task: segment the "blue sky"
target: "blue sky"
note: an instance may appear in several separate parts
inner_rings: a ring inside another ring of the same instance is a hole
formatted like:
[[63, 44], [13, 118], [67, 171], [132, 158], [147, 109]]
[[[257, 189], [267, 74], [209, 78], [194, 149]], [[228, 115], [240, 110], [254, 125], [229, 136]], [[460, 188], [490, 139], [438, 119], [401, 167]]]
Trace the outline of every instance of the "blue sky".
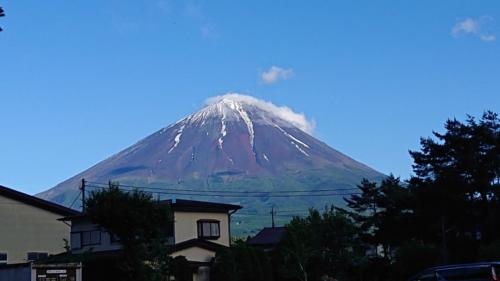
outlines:
[[233, 92], [248, 94], [302, 112], [316, 123], [314, 135], [333, 147], [382, 172], [408, 177], [411, 172], [411, 161], [407, 150], [419, 148], [419, 137], [430, 135], [432, 130], [440, 130], [448, 117], [463, 118], [466, 113], [477, 115], [488, 109], [500, 112], [500, 2], [471, 0], [359, 1], [178, 1], [157, 0], [127, 1], [70, 1], [0, 0], [7, 16], [0, 19], [4, 31], [0, 33], [0, 183], [28, 193], [36, 193], [51, 187], [159, 129], [200, 108], [208, 97]]

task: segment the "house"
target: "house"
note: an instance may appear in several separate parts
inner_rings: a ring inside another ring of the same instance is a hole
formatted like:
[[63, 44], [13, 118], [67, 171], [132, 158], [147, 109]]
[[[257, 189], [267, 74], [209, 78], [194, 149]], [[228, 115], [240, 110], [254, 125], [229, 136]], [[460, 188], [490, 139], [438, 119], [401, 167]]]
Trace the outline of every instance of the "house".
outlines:
[[8, 265], [21, 263], [25, 263], [47, 257], [48, 255], [60, 253], [65, 251], [65, 238], [68, 242], [70, 238], [70, 227], [67, 223], [57, 220], [62, 216], [70, 216], [78, 214], [79, 212], [3, 186], [0, 187], [0, 264]]
[[[173, 212], [174, 220], [171, 228], [167, 233], [168, 239], [172, 246], [171, 257], [184, 256], [189, 261], [193, 271], [193, 280], [208, 280], [209, 276], [210, 263], [218, 250], [230, 246], [230, 228], [231, 214], [242, 208], [241, 206], [229, 204], [188, 200], [163, 200], [162, 204], [168, 204]], [[83, 214], [73, 215], [60, 220], [71, 222], [71, 234], [70, 245], [72, 254], [91, 253], [96, 256], [119, 254], [122, 247], [118, 237], [93, 222]], [[84, 271], [84, 280], [87, 278]]]
[[258, 247], [266, 251], [270, 251], [274, 250], [281, 241], [286, 231], [286, 227], [265, 227], [257, 234], [253, 237], [248, 239], [246, 243], [253, 246]]

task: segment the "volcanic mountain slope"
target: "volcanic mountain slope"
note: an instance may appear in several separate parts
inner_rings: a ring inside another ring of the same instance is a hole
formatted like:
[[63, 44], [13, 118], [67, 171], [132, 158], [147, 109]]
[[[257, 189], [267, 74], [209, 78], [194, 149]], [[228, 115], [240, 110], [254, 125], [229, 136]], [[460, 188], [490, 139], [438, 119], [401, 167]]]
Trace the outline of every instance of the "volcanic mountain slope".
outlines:
[[[309, 134], [312, 128], [303, 115], [295, 113], [286, 107], [279, 107], [252, 97], [235, 94], [229, 94], [211, 99], [208, 105], [198, 112], [188, 116], [171, 125], [156, 132], [128, 148], [75, 176], [40, 194], [40, 197], [68, 205], [78, 192], [79, 182], [83, 178], [89, 181], [99, 182], [118, 181], [123, 184], [132, 184], [144, 186], [168, 186], [180, 189], [190, 187], [201, 191], [218, 190], [239, 191], [264, 190], [268, 191], [289, 190], [312, 190], [324, 188], [347, 188], [355, 186], [362, 178], [379, 179], [384, 175], [356, 161], [323, 143]], [[194, 195], [188, 197], [197, 199], [238, 202], [244, 205], [246, 210], [257, 210], [274, 205], [288, 205], [293, 201], [295, 206], [306, 208], [313, 206], [323, 206], [339, 199], [325, 198], [295, 198], [285, 200], [263, 196], [258, 198], [201, 198]]]

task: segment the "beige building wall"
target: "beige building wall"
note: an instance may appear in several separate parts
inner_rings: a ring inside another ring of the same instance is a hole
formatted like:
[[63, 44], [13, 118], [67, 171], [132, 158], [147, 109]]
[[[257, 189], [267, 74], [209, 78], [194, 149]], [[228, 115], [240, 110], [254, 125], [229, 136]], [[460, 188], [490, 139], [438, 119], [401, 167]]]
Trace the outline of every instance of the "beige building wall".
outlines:
[[175, 242], [176, 244], [184, 241], [197, 238], [197, 221], [205, 219], [212, 220], [216, 220], [220, 221], [220, 235], [219, 239], [209, 241], [220, 244], [226, 246], [230, 246], [229, 227], [229, 219], [227, 213], [212, 213], [180, 212], [176, 211], [174, 214], [174, 220]]
[[69, 240], [70, 232], [70, 227], [57, 219], [61, 218], [60, 214], [53, 213], [0, 195], [0, 252], [6, 252], [8, 256], [8, 263], [17, 263], [26, 262], [28, 252], [46, 252], [50, 254], [56, 254], [65, 251], [64, 246], [64, 238]]

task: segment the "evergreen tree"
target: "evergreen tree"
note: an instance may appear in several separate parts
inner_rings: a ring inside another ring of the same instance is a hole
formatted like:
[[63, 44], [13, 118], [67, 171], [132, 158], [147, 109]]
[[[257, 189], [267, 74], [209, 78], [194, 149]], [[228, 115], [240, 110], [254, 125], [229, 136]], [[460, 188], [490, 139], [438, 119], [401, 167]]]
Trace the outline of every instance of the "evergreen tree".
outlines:
[[[348, 206], [353, 212], [349, 212], [350, 216], [357, 222], [360, 228], [362, 240], [372, 245], [376, 245], [378, 241], [376, 241], [375, 233], [378, 228], [379, 221], [378, 220], [380, 210], [377, 203], [380, 201], [381, 193], [380, 187], [378, 186], [376, 182], [371, 182], [364, 178], [358, 186], [358, 187], [362, 194], [355, 194], [348, 198], [344, 198]], [[375, 251], [378, 248], [374, 247]]]
[[416, 175], [410, 181], [411, 187], [417, 199], [417, 216], [424, 219], [420, 220], [422, 232], [420, 236], [429, 239], [439, 240], [444, 261], [466, 261], [477, 256], [479, 245], [492, 242], [500, 233], [496, 219], [499, 213], [498, 202], [498, 193], [500, 169], [500, 121], [497, 114], [488, 111], [484, 113], [479, 121], [469, 115], [464, 123], [455, 119], [447, 121], [445, 125], [446, 132], [442, 134], [434, 132], [436, 140], [429, 138], [421, 139], [421, 150], [409, 152], [415, 161], [413, 167]]

